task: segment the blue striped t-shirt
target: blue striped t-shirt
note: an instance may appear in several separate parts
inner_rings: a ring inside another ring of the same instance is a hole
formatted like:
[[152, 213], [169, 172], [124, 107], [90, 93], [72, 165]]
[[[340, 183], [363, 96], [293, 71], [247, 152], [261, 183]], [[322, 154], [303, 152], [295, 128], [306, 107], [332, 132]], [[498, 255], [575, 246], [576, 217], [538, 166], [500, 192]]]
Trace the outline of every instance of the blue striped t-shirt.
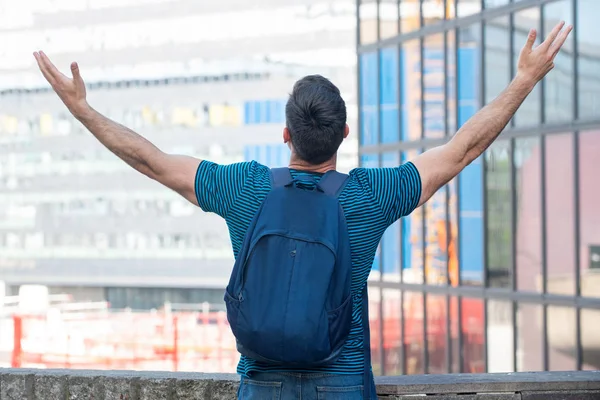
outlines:
[[[410, 162], [394, 168], [356, 168], [349, 173], [349, 180], [339, 198], [348, 225], [352, 258], [352, 280], [353, 314], [350, 334], [339, 359], [335, 364], [315, 370], [303, 371], [294, 368], [294, 372], [323, 372], [343, 374], [361, 374], [363, 370], [362, 293], [367, 281], [378, 245], [385, 230], [398, 219], [411, 213], [418, 204], [421, 193], [421, 182], [419, 174], [415, 166]], [[245, 162], [228, 165], [220, 165], [207, 161], [202, 161], [198, 169], [195, 184], [196, 196], [201, 210], [218, 214], [225, 219], [229, 229], [234, 256], [238, 255], [248, 228], [255, 214], [271, 188], [270, 169], [256, 162]], [[238, 373], [246, 377], [254, 371], [282, 371], [281, 367], [274, 368], [254, 361], [242, 356], [237, 369]], [[292, 177], [313, 176], [317, 181], [323, 174], [292, 170]]]

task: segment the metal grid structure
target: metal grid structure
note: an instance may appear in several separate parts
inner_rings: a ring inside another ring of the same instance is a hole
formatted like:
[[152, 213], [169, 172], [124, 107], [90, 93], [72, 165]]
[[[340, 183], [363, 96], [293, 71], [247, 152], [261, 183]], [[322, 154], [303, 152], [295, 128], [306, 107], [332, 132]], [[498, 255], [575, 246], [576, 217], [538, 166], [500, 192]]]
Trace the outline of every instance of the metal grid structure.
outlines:
[[[357, 34], [360, 155], [362, 166], [387, 166], [384, 157], [391, 154], [403, 161], [410, 159], [410, 155], [445, 143], [468, 116], [461, 104], [468, 100], [460, 97], [462, 33], [466, 29], [472, 34], [469, 45], [474, 48], [473, 81], [478, 109], [500, 92], [494, 86], [507, 84], [516, 71], [516, 60], [528, 28], [536, 28], [540, 38], [561, 18], [576, 26], [551, 78], [544, 80], [491, 148], [479, 160], [480, 165], [464, 172], [442, 190], [445, 225], [445, 282], [431, 282], [426, 266], [416, 265], [404, 253], [417, 247], [422, 255], [421, 264], [427, 264], [429, 226], [427, 205], [412, 219], [418, 222], [416, 230], [400, 222], [390, 240], [383, 240], [375, 267], [381, 273], [370, 282], [370, 289], [378, 292], [379, 304], [376, 331], [383, 332], [383, 321], [397, 316], [385, 315], [386, 293], [400, 292], [400, 346], [387, 355], [384, 334], [371, 339], [380, 353], [373, 356], [374, 368], [378, 374], [449, 372], [468, 372], [465, 347], [469, 330], [463, 326], [464, 301], [480, 301], [483, 314], [481, 324], [484, 330], [480, 361], [487, 372], [600, 368], [597, 343], [593, 339], [593, 320], [600, 315], [600, 285], [592, 266], [600, 240], [600, 229], [588, 211], [582, 212], [583, 197], [590, 199], [589, 176], [600, 170], [600, 161], [590, 160], [589, 145], [600, 142], [600, 103], [592, 92], [600, 81], [600, 30], [586, 23], [587, 15], [600, 10], [600, 2], [582, 0], [357, 0]], [[412, 128], [405, 122], [411, 107], [405, 97], [410, 78], [391, 79], [395, 86], [397, 138], [384, 138], [386, 105], [382, 99], [388, 89], [384, 53], [391, 50], [396, 60], [394, 74], [406, 74], [406, 44], [418, 41], [418, 71], [412, 75], [419, 80], [420, 94], [416, 100], [420, 119], [419, 133], [410, 137], [405, 131]], [[427, 40], [435, 35], [444, 37], [440, 49], [443, 55], [443, 135], [426, 135], [426, 65]], [[464, 205], [467, 201], [464, 188], [472, 186], [481, 200], [481, 239], [472, 245], [481, 251], [480, 280], [464, 280], [468, 241]], [[428, 326], [428, 298], [445, 298], [445, 353], [443, 365], [431, 368]], [[404, 334], [407, 311], [404, 298], [415, 293], [422, 294], [422, 328], [420, 370], [410, 369], [409, 344]], [[539, 242], [538, 274], [529, 270], [522, 260], [524, 243], [530, 236]], [[489, 66], [502, 58], [494, 59], [491, 49], [499, 45], [491, 30], [498, 27], [505, 32], [505, 77], [495, 75], [504, 65]], [[498, 341], [490, 332], [500, 313], [506, 313], [506, 341]], [[532, 140], [538, 144], [530, 151], [528, 179], [520, 168], [522, 144]], [[549, 175], [557, 171], [559, 163], [564, 172], [558, 193]], [[448, 250], [453, 240], [457, 250], [457, 272], [450, 271], [452, 259]], [[490, 360], [490, 355], [500, 346], [509, 363]], [[536, 26], [523, 27], [522, 15], [537, 16]], [[540, 221], [525, 229], [521, 220], [532, 214]], [[406, 280], [406, 272], [420, 268], [422, 278]], [[526, 195], [535, 199], [523, 215], [523, 199]], [[374, 87], [375, 104], [368, 101], [369, 82]], [[490, 188], [503, 178], [504, 191]], [[538, 180], [535, 197], [527, 187]], [[567, 222], [555, 223], [562, 213], [568, 214]], [[408, 236], [420, 236], [420, 243], [409, 243]], [[494, 169], [501, 164], [504, 171], [502, 178]], [[396, 365], [389, 365], [391, 355], [400, 360]], [[590, 260], [589, 267], [583, 266], [586, 253]], [[458, 308], [455, 322], [450, 307]], [[390, 20], [396, 22], [390, 35]], [[376, 65], [367, 65], [370, 55]], [[451, 225], [456, 224], [457, 235], [453, 234]], [[582, 150], [588, 155], [584, 164]], [[435, 9], [442, 11], [432, 18]], [[398, 11], [390, 17], [392, 7]]]

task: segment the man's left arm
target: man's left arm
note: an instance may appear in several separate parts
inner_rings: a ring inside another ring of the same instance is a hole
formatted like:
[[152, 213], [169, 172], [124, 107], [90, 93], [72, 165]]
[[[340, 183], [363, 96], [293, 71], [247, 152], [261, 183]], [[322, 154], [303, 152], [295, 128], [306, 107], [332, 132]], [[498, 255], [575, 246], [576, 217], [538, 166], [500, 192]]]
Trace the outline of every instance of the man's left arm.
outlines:
[[517, 74], [514, 79], [504, 91], [493, 101], [484, 107], [465, 123], [451, 140], [445, 144], [427, 151], [411, 160], [419, 172], [421, 179], [421, 195], [418, 205], [422, 205], [438, 190], [456, 176], [468, 165], [483, 153], [499, 135], [538, 82], [554, 67], [553, 61], [572, 29], [571, 25], [563, 30], [564, 22], [560, 22], [552, 31], [544, 42], [534, 49], [533, 45], [536, 37], [535, 29], [530, 31], [527, 41], [520, 54]]

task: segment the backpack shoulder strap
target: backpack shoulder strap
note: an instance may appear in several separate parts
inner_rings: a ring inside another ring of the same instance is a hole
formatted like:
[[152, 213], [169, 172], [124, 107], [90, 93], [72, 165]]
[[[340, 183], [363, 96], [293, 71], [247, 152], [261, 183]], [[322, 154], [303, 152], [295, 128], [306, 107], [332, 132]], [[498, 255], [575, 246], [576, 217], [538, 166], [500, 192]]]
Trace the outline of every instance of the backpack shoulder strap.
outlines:
[[271, 171], [271, 182], [273, 188], [278, 187], [282, 187], [290, 183], [293, 179], [291, 174], [289, 168], [283, 167], [281, 168], [273, 168], [269, 171]]
[[326, 194], [337, 197], [343, 190], [348, 180], [349, 176], [345, 174], [333, 170], [328, 172], [320, 179], [319, 186]]

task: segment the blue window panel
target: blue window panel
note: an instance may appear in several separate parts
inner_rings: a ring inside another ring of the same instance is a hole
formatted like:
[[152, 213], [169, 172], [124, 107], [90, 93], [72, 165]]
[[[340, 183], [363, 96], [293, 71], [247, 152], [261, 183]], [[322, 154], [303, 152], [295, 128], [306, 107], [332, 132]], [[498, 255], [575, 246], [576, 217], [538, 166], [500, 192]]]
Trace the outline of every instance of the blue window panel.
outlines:
[[[399, 62], [399, 75], [401, 91], [401, 105], [400, 105], [402, 116], [402, 122], [400, 134], [401, 141], [407, 141], [409, 137], [408, 136], [408, 130], [409, 126], [407, 116], [407, 97], [408, 93], [406, 82], [406, 68], [404, 62]], [[402, 48], [401, 52], [402, 60], [406, 58], [404, 57], [405, 52]]]
[[252, 102], [248, 101], [247, 100], [244, 104], [244, 125], [248, 125], [253, 123], [253, 117]]
[[265, 116], [264, 122], [267, 123], [272, 123], [272, 115], [271, 113], [272, 101], [268, 100], [266, 100], [263, 105]]
[[483, 249], [484, 245], [483, 240], [484, 231], [483, 218], [483, 194], [482, 179], [483, 171], [481, 157], [464, 169], [460, 175], [459, 196], [460, 243], [459, 252], [459, 257], [461, 281], [466, 283], [470, 282], [479, 284], [483, 284], [483, 278], [484, 258]]
[[400, 158], [399, 153], [394, 152], [392, 153], [386, 153], [382, 154], [382, 161], [381, 166], [387, 168], [392, 167], [396, 167], [400, 165]]
[[266, 153], [266, 146], [262, 145], [257, 145], [256, 148], [256, 160], [260, 163], [264, 165], [268, 166], [268, 161]]
[[443, 61], [444, 57], [444, 51], [436, 48], [432, 48], [426, 47], [424, 49], [424, 57], [428, 59], [433, 60]]
[[[459, 178], [459, 206], [460, 236], [459, 257], [461, 280], [465, 282], [469, 282], [483, 284], [484, 253], [483, 255], [484, 246], [483, 239], [484, 235], [483, 214], [483, 169], [482, 162], [480, 157], [464, 169]], [[459, 48], [457, 64], [458, 70], [458, 124], [462, 125], [478, 110], [478, 98], [479, 82], [478, 49], [474, 47]]]
[[399, 76], [399, 62], [398, 51], [395, 47], [389, 49], [383, 49], [380, 54], [381, 79], [380, 94], [381, 101], [380, 110], [380, 121], [381, 125], [382, 143], [398, 142], [399, 138], [399, 110], [398, 82]]
[[273, 123], [280, 123], [282, 122], [281, 113], [281, 101], [279, 100], [273, 100], [269, 102], [269, 106], [270, 122]]
[[[420, 133], [411, 134], [411, 129], [420, 129], [420, 126], [410, 126], [411, 116], [415, 109], [420, 108], [420, 98], [411, 98], [409, 91], [410, 81], [420, 74], [420, 62], [417, 62], [412, 65], [408, 65], [409, 61], [409, 57], [407, 55], [407, 50], [403, 48], [401, 52], [402, 61], [399, 64], [399, 75], [401, 87], [401, 100], [400, 111], [402, 114], [402, 122], [400, 136], [400, 141], [412, 141], [411, 137], [416, 135], [420, 137]], [[418, 102], [413, 104], [412, 102]]]
[[287, 166], [289, 163], [289, 158], [287, 154], [286, 150], [288, 150], [286, 145], [282, 144], [277, 145], [277, 150], [278, 158], [277, 163], [279, 167]]
[[360, 144], [364, 146], [369, 145], [377, 144], [378, 130], [377, 126], [378, 122], [376, 109], [374, 108], [367, 110], [363, 109], [361, 113], [361, 142]]
[[377, 168], [379, 165], [378, 159], [378, 155], [376, 154], [362, 154], [360, 158], [360, 163], [361, 167], [366, 168]]
[[437, 95], [442, 96], [444, 93], [444, 87], [440, 85], [441, 86], [436, 86], [426, 85], [424, 88], [424, 93], [426, 94], [433, 95]]
[[290, 151], [287, 145], [285, 144], [278, 144], [277, 147], [277, 166], [280, 167], [286, 167], [289, 165]]
[[245, 161], [255, 161], [260, 162], [259, 158], [260, 158], [259, 150], [259, 146], [255, 145], [247, 145], [249, 146], [245, 146]]
[[261, 104], [261, 120], [263, 124], [269, 123], [270, 122], [268, 119], [268, 111], [269, 106], [268, 101], [264, 100], [260, 102]]
[[274, 163], [273, 156], [277, 154], [276, 153], [272, 151], [273, 145], [264, 145], [264, 154], [265, 162], [264, 164], [269, 167], [272, 168], [274, 167]]
[[478, 109], [478, 86], [479, 82], [478, 49], [474, 47], [467, 47], [459, 49], [457, 62], [458, 74], [458, 123], [461, 127]]
[[398, 104], [398, 76], [399, 72], [398, 51], [396, 48], [388, 48], [382, 50], [380, 54], [380, 72], [381, 74], [380, 89], [381, 104]]
[[[421, 229], [422, 229], [421, 214], [413, 213], [400, 219], [400, 222], [402, 226], [401, 239], [401, 256], [404, 270], [419, 267], [413, 265], [413, 248], [416, 252], [416, 254], [420, 254], [421, 250], [422, 242], [420, 238], [422, 236]], [[419, 154], [417, 151], [411, 151], [408, 157], [406, 153], [402, 153], [401, 164], [405, 163]], [[418, 239], [414, 244], [412, 241], [413, 233]]]
[[254, 124], [259, 124], [263, 122], [261, 113], [262, 111], [261, 102], [259, 101], [253, 101], [253, 112], [254, 116], [253, 121]]
[[361, 116], [361, 123], [359, 135], [360, 139], [360, 145], [370, 145], [377, 144], [378, 140], [377, 90], [377, 52], [361, 54], [359, 62], [361, 68], [360, 79], [360, 97], [359, 101]]
[[[399, 274], [401, 266], [400, 241], [400, 222], [398, 220], [387, 229], [382, 238], [382, 274]], [[384, 153], [382, 156], [382, 161], [381, 166], [387, 168], [400, 166], [400, 157], [398, 153]]]
[[287, 103], [287, 100], [282, 100], [280, 104], [281, 109], [280, 114], [281, 122], [285, 122], [286, 120], [285, 111]]
[[384, 234], [382, 239], [383, 255], [383, 274], [398, 274], [400, 270], [401, 266], [400, 241], [400, 235], [399, 231], [400, 221], [397, 221], [389, 227]]
[[387, 109], [383, 109], [382, 105], [381, 115], [382, 133], [382, 143], [391, 143], [399, 141], [399, 119], [397, 106], [390, 106], [393, 108]]
[[410, 217], [406, 217], [401, 219], [402, 229], [402, 258], [403, 264], [405, 269], [410, 269], [412, 260], [412, 245], [410, 241], [410, 234], [412, 226]]

